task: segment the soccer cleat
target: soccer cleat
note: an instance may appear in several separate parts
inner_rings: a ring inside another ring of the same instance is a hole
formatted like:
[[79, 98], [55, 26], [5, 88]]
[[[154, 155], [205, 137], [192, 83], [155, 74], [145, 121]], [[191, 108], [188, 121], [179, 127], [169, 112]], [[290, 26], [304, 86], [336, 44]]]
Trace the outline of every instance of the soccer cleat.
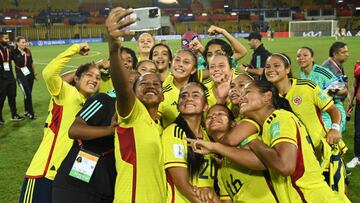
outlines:
[[13, 116], [12, 116], [11, 120], [14, 121], [20, 121], [25, 119], [25, 118], [16, 114]]
[[35, 115], [27, 112], [23, 114], [25, 115], [24, 116], [32, 120], [36, 119]]
[[350, 168], [354, 168], [358, 165], [360, 165], [360, 162], [358, 157], [354, 157], [351, 161], [346, 164], [347, 167]]

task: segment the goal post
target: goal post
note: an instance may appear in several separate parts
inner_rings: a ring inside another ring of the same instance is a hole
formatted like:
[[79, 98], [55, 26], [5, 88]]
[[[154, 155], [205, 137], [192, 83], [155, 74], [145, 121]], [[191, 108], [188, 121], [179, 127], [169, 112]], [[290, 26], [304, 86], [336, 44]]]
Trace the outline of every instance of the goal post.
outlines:
[[311, 37], [330, 36], [335, 36], [335, 31], [337, 27], [337, 21], [335, 20], [311, 20], [307, 21], [289, 21], [289, 29], [288, 33], [289, 37]]

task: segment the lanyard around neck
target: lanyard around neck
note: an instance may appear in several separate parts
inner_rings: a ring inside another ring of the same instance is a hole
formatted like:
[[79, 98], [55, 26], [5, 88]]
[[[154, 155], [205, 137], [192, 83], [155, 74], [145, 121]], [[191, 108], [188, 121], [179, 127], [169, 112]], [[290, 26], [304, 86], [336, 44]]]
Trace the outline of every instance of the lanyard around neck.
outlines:
[[9, 62], [9, 49], [5, 47], [5, 49], [7, 53], [7, 60], [5, 61], [3, 52], [0, 48], [0, 53], [2, 57], [3, 62]]

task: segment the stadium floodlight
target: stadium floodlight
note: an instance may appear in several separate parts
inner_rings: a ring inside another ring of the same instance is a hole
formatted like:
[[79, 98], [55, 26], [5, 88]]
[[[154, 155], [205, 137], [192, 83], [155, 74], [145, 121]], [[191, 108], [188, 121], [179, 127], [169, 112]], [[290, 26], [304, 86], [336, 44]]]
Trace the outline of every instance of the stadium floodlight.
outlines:
[[202, 13], [202, 16], [207, 16], [207, 13]]
[[192, 15], [194, 14], [191, 13], [187, 14], [187, 16], [194, 16]]
[[233, 12], [230, 14], [233, 16], [237, 15], [237, 13]]
[[344, 1], [342, 0], [338, 0], [338, 3], [342, 3]]
[[180, 15], [181, 14], [176, 14], [178, 13], [174, 14], [175, 17], [179, 17]]
[[11, 30], [6, 30], [7, 33], [11, 33], [13, 31]]
[[360, 10], [360, 7], [356, 7], [356, 10]]
[[335, 30], [337, 26], [338, 21], [334, 20], [311, 20], [307, 21], [289, 21], [289, 31], [288, 33], [289, 37], [312, 37], [331, 36], [335, 36]]
[[22, 16], [21, 19], [28, 19], [27, 16]]
[[8, 16], [7, 16], [3, 18], [6, 20], [10, 20], [12, 18]]
[[224, 5], [224, 8], [228, 8], [230, 6], [228, 5]]
[[104, 10], [110, 10], [110, 8], [106, 7], [105, 6]]

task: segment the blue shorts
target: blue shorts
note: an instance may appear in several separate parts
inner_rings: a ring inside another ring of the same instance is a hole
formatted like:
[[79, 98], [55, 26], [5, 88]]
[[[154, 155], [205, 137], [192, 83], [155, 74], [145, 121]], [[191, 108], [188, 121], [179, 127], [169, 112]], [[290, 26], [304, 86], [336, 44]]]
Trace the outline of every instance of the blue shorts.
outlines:
[[22, 188], [19, 200], [19, 203], [51, 203], [52, 201], [52, 185], [53, 181], [46, 178], [25, 178]]

